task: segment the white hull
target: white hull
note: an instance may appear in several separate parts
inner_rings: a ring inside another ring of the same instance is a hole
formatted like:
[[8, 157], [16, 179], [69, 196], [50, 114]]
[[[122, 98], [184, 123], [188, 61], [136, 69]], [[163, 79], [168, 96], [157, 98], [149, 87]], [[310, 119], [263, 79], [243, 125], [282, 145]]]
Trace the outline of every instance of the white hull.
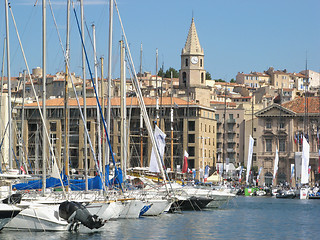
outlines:
[[21, 209], [13, 205], [6, 204], [0, 203], [0, 230], [16, 216], [21, 210]]
[[169, 200], [164, 200], [156, 199], [154, 200], [148, 200], [147, 203], [152, 205], [149, 210], [145, 213], [144, 212], [143, 216], [157, 216], [163, 213], [164, 212], [169, 210], [173, 202]]
[[30, 207], [22, 211], [11, 221], [6, 225], [5, 224], [5, 229], [13, 230], [36, 231], [68, 231], [68, 223], [64, 220], [59, 217], [59, 205], [36, 205], [30, 205]]
[[106, 203], [108, 202], [104, 203], [92, 203], [86, 207], [91, 214], [95, 214], [99, 216], [101, 218], [105, 220], [116, 219], [118, 219], [121, 213], [124, 209], [126, 205], [125, 203], [119, 202], [114, 202]]
[[141, 209], [146, 205], [140, 200], [129, 200], [123, 203], [126, 203], [124, 208], [121, 212], [119, 216], [120, 219], [134, 219], [139, 218]]

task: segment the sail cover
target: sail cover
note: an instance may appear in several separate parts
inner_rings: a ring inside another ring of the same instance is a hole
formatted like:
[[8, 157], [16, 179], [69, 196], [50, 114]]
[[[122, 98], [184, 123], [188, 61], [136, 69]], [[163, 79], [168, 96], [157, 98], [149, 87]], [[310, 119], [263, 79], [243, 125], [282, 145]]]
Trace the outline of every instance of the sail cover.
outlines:
[[[161, 130], [156, 124], [155, 126], [154, 135], [161, 159], [163, 159], [165, 147], [165, 142], [166, 134], [163, 132]], [[159, 173], [160, 172], [158, 164], [155, 153], [156, 149], [152, 148], [150, 163], [149, 170], [151, 172], [155, 172]]]
[[310, 148], [309, 144], [304, 136], [303, 137], [303, 143], [302, 156], [301, 173], [301, 184], [307, 184], [309, 179], [308, 171], [309, 169], [309, 156]]
[[248, 183], [249, 178], [249, 174], [251, 170], [252, 157], [253, 151], [254, 140], [250, 134], [249, 141], [248, 156], [247, 165], [246, 180], [247, 185], [249, 182]]

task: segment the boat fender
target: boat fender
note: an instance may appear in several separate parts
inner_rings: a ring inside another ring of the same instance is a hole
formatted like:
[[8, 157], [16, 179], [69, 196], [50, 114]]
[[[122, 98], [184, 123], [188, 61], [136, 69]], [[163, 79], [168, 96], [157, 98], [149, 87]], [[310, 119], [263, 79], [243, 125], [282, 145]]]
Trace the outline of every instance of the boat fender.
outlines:
[[104, 225], [104, 221], [96, 215], [91, 215], [84, 205], [78, 202], [70, 201], [65, 201], [60, 204], [59, 209], [59, 216], [70, 223], [80, 222], [82, 224], [90, 229], [97, 229], [103, 226]]

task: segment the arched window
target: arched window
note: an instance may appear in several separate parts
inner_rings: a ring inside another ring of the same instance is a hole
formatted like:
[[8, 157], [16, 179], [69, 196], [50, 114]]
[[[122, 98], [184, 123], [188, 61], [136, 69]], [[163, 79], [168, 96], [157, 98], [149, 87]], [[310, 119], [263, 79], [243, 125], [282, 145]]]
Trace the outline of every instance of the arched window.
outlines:
[[183, 72], [182, 75], [183, 84], [186, 86], [187, 79], [186, 72]]
[[203, 85], [204, 81], [204, 73], [201, 73], [201, 82]]
[[200, 67], [202, 67], [202, 59], [200, 59]]
[[188, 67], [188, 57], [187, 59], [186, 57], [185, 62], [186, 67]]

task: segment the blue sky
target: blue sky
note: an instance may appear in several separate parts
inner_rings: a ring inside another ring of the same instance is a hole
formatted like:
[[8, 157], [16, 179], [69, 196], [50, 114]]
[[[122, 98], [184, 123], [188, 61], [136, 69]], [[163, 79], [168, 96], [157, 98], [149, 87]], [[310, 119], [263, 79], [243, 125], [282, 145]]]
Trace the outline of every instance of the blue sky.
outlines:
[[[164, 69], [171, 67], [180, 70], [180, 51], [184, 46], [193, 15], [201, 45], [205, 53], [204, 68], [209, 71], [214, 79], [222, 78], [228, 81], [236, 76], [237, 72], [263, 71], [272, 66], [276, 69], [286, 69], [291, 72], [298, 72], [305, 69], [306, 55], [308, 59], [308, 68], [320, 72], [320, 20], [319, 16], [320, 4], [319, 0], [212, 0], [118, 0], [118, 5], [137, 71], [140, 64], [140, 44], [143, 43], [143, 71], [151, 71], [154, 75], [156, 68], [156, 48], [159, 52], [159, 65], [164, 64]], [[22, 41], [30, 68], [41, 66], [41, 17], [42, 11], [41, 0], [38, 0], [37, 6], [33, 6], [36, 0], [9, 0]], [[84, 0], [84, 10], [86, 22], [91, 35], [91, 23], [96, 24], [97, 52], [98, 57], [105, 56], [105, 76], [107, 75], [108, 13], [108, 0]], [[64, 60], [49, 6], [47, 14], [48, 61], [47, 72], [53, 74], [64, 69]], [[74, 14], [71, 13], [71, 71], [81, 75], [81, 47]], [[10, 20], [10, 34], [11, 68], [12, 76], [15, 76], [25, 68], [12, 20]], [[66, 18], [66, 0], [50, 0], [63, 42], [65, 41]], [[119, 41], [122, 37], [118, 17], [115, 10], [114, 18], [113, 61], [114, 77], [119, 77]], [[5, 35], [4, 14], [4, 0], [1, 0], [0, 15], [0, 43], [1, 62], [2, 62], [3, 40]], [[88, 32], [86, 32], [86, 45], [92, 66], [92, 46], [90, 42]], [[80, 17], [79, 4], [75, 0], [76, 11]]]

